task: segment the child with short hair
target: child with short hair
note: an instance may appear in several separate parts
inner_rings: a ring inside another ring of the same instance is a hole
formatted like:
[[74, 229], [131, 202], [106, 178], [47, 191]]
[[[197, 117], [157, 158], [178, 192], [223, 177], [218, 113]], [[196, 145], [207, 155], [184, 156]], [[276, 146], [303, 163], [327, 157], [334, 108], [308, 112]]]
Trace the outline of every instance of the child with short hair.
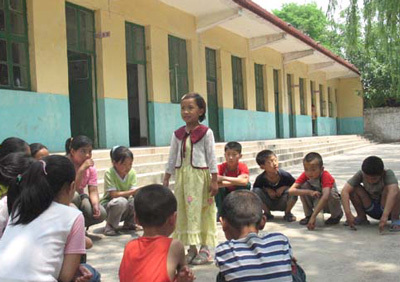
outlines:
[[44, 157], [48, 156], [49, 154], [48, 148], [44, 145], [40, 143], [33, 143], [29, 145], [30, 149], [31, 155], [34, 159], [39, 160], [43, 158]]
[[121, 282], [143, 282], [152, 281], [157, 282], [178, 281], [192, 281], [195, 279], [193, 273], [187, 266], [185, 259], [185, 253], [183, 244], [176, 239], [168, 238], [175, 229], [177, 210], [177, 202], [173, 193], [166, 187], [156, 184], [143, 187], [139, 190], [134, 199], [135, 213], [136, 221], [143, 227], [144, 231], [143, 236], [128, 242], [125, 248], [119, 271], [119, 277]]
[[242, 147], [240, 143], [233, 141], [227, 143], [224, 148], [225, 152], [225, 162], [218, 165], [218, 183], [219, 189], [218, 193], [215, 197], [215, 200], [219, 216], [222, 205], [222, 202], [229, 193], [236, 190], [246, 189], [250, 190], [251, 185], [249, 181], [249, 170], [246, 164], [239, 161], [242, 156]]
[[[76, 192], [72, 202], [83, 214], [85, 219], [85, 226], [87, 227], [102, 222], [106, 217], [106, 212], [99, 202], [99, 195], [97, 185], [97, 171], [94, 165], [94, 161], [92, 159], [92, 155], [93, 141], [88, 137], [80, 134], [79, 136], [68, 138], [65, 145], [66, 155], [74, 165], [76, 173], [75, 185], [76, 187]], [[86, 194], [84, 190], [88, 186], [88, 194]]]
[[17, 185], [21, 187], [21, 193], [14, 204], [9, 222], [0, 242], [0, 281], [72, 281], [80, 270], [84, 271], [83, 278], [89, 280], [92, 275], [88, 269], [80, 265], [81, 254], [85, 254], [85, 237], [84, 220], [81, 212], [68, 206], [75, 192], [74, 184], [75, 176], [75, 170], [69, 159], [63, 156], [56, 155], [46, 157], [42, 160], [34, 162], [22, 176]]
[[301, 225], [307, 225], [309, 230], [315, 230], [316, 216], [321, 212], [331, 213], [331, 217], [325, 221], [325, 224], [330, 225], [338, 224], [343, 215], [341, 204], [340, 196], [336, 186], [335, 180], [328, 171], [324, 170], [323, 161], [321, 155], [315, 152], [310, 152], [303, 159], [304, 171], [296, 180], [289, 190], [289, 195], [295, 195], [300, 196], [303, 206], [305, 217], [300, 222]]
[[[217, 246], [215, 257], [216, 263], [220, 270], [216, 281], [293, 281], [292, 274], [294, 274], [294, 269], [297, 265], [293, 256], [291, 246], [287, 237], [280, 233], [273, 233], [259, 234], [259, 231], [263, 229], [266, 222], [266, 218], [263, 214], [262, 203], [258, 196], [250, 191], [242, 190], [231, 192], [225, 199], [222, 206], [220, 219], [227, 241]], [[302, 276], [299, 270], [296, 275]], [[305, 275], [303, 271], [304, 276], [302, 281], [305, 281]]]
[[100, 202], [107, 211], [106, 226], [104, 231], [104, 235], [109, 236], [114, 236], [119, 234], [117, 229], [119, 225], [119, 222], [124, 221], [123, 229], [130, 230], [136, 230], [136, 226], [134, 222], [134, 210], [133, 197], [138, 190], [136, 186], [137, 182], [135, 169], [132, 169], [132, 165], [134, 158], [133, 154], [126, 146], [116, 146], [111, 149], [110, 154], [113, 166], [105, 172], [104, 181], [104, 187], [105, 193]]
[[9, 137], [5, 139], [4, 139], [0, 145], [0, 159], [11, 153], [17, 152], [21, 152], [26, 154], [29, 155], [31, 154], [29, 144], [25, 141], [24, 140], [17, 137]]
[[[174, 191], [178, 202], [177, 225], [173, 237], [181, 241], [185, 245], [189, 245], [189, 249], [186, 257], [188, 264], [193, 264], [197, 265], [206, 264], [212, 261], [209, 248], [215, 246], [216, 242], [216, 209], [214, 197], [218, 192], [217, 165], [215, 154], [215, 145], [214, 136], [212, 130], [201, 123], [205, 118], [207, 106], [204, 99], [199, 93], [188, 93], [181, 98], [181, 116], [186, 125], [181, 127], [172, 134], [169, 158], [163, 182], [164, 186], [168, 187], [171, 175], [176, 171], [175, 176], [175, 186]], [[196, 245], [200, 245], [200, 250], [199, 252]]]
[[278, 159], [274, 152], [270, 150], [262, 150], [257, 154], [256, 159], [257, 163], [263, 171], [260, 175], [258, 175], [253, 186], [253, 190], [261, 199], [263, 203], [263, 209], [268, 220], [272, 220], [274, 217], [271, 213], [271, 211], [285, 211], [284, 220], [291, 222], [296, 221], [296, 218], [291, 211], [297, 200], [297, 196], [291, 196], [287, 193], [289, 189], [295, 181], [294, 177], [289, 173], [284, 170], [279, 168], [279, 164]]
[[[389, 169], [385, 169], [382, 159], [376, 156], [370, 156], [363, 160], [361, 169], [351, 178], [347, 182], [344, 186], [342, 192], [342, 201], [347, 221], [346, 224], [352, 228], [356, 225], [369, 224], [367, 216], [380, 220], [378, 229], [382, 232], [390, 215], [391, 222], [390, 231], [400, 231], [400, 222], [399, 218], [400, 208], [400, 194], [398, 185], [398, 181], [393, 171]], [[358, 216], [354, 217], [350, 209], [350, 200], [356, 210]]]

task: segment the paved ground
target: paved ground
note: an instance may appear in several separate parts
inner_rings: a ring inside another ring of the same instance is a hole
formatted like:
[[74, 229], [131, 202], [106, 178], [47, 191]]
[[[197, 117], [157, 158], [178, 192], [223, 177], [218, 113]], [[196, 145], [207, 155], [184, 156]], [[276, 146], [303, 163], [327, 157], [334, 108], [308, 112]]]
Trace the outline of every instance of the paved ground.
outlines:
[[[297, 222], [287, 223], [282, 219], [284, 213], [274, 212], [276, 217], [273, 222], [267, 223], [264, 232], [277, 231], [284, 233], [290, 239], [294, 254], [307, 273], [308, 281], [322, 281], [327, 282], [332, 281], [400, 281], [400, 233], [391, 233], [386, 231], [382, 234], [378, 234], [378, 221], [372, 220], [370, 226], [359, 227], [357, 231], [352, 231], [343, 225], [344, 219], [339, 225], [332, 227], [325, 227], [321, 225], [314, 231], [309, 231]], [[380, 156], [384, 161], [385, 167], [390, 168], [400, 177], [400, 144], [380, 144], [361, 148], [345, 154], [324, 159], [325, 167], [336, 179], [340, 191], [346, 180], [361, 167], [361, 162], [366, 156], [373, 155]], [[105, 237], [101, 234], [104, 224], [90, 228], [90, 232], [94, 237], [94, 247], [88, 251], [88, 262], [97, 268], [101, 273], [104, 281], [118, 281], [118, 270], [124, 246], [128, 241], [137, 236], [136, 234], [125, 234], [118, 237]], [[212, 263], [211, 265], [194, 267], [194, 271], [197, 277], [197, 281], [214, 281], [218, 270]], [[296, 177], [302, 172], [302, 166], [298, 165], [286, 169]], [[293, 210], [298, 219], [303, 217], [301, 204], [299, 200]], [[218, 232], [218, 239], [221, 243], [225, 238], [219, 225]]]

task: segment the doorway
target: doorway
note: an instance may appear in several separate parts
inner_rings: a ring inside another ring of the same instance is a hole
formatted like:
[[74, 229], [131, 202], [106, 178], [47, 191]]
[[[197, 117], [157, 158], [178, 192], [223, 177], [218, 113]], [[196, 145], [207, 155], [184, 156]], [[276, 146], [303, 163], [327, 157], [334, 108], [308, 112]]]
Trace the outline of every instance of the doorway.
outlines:
[[288, 104], [289, 124], [289, 137], [295, 137], [295, 127], [294, 129], [295, 122], [295, 118], [293, 100], [293, 90], [292, 75], [288, 74], [287, 75], [287, 88], [288, 100]]
[[281, 138], [280, 122], [279, 115], [279, 110], [280, 106], [279, 99], [279, 71], [277, 70], [273, 70], [274, 91], [275, 109], [275, 116], [276, 134], [276, 138]]
[[218, 104], [217, 80], [216, 54], [216, 51], [212, 49], [206, 48], [206, 66], [207, 88], [208, 114], [209, 120], [209, 125], [214, 133], [215, 141], [220, 141], [219, 127]]

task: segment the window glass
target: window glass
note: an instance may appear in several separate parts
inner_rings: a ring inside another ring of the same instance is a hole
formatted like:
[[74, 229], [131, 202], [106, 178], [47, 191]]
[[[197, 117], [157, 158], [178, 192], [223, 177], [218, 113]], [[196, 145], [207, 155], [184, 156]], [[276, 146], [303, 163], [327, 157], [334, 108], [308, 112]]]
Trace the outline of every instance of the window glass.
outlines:
[[7, 57], [6, 42], [5, 40], [0, 40], [0, 62], [5, 62], [7, 61]]
[[11, 30], [12, 33], [22, 35], [25, 33], [25, 28], [24, 19], [23, 15], [18, 13], [12, 12], [10, 12], [10, 16]]
[[9, 85], [8, 76], [8, 68], [6, 64], [4, 64], [0, 63], [0, 85], [3, 86], [7, 86]]
[[179, 102], [181, 97], [188, 92], [188, 76], [187, 63], [186, 40], [182, 39], [171, 36], [169, 36], [168, 41], [169, 62], [170, 80], [170, 84], [171, 102]]
[[14, 66], [13, 69], [14, 87], [19, 88], [27, 88], [28, 84], [28, 72], [27, 68], [19, 66]]
[[68, 46], [71, 48], [76, 49], [78, 48], [77, 43], [78, 38], [77, 21], [76, 10], [72, 8], [67, 6], [66, 9], [66, 16], [67, 34], [67, 38]]
[[94, 36], [93, 19], [91, 14], [84, 11], [79, 11], [80, 21], [81, 33], [80, 40], [81, 48], [84, 50], [90, 51], [94, 51]]
[[9, 4], [10, 10], [12, 10], [22, 12], [23, 10], [23, 4], [22, 0], [9, 0], [10, 6]]
[[4, 10], [1, 10], [1, 6], [0, 8], [0, 31], [4, 31], [5, 29], [5, 19]]
[[26, 44], [13, 42], [12, 45], [12, 53], [13, 63], [25, 65], [27, 61], [26, 54], [24, 47], [24, 45]]

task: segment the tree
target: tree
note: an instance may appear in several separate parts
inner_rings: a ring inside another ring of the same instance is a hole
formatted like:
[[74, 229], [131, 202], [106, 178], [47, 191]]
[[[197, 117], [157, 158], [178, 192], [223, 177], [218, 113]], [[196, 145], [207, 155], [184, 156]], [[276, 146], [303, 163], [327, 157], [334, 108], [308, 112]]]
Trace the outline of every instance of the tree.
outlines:
[[342, 37], [340, 33], [343, 27], [328, 18], [320, 8], [318, 8], [316, 3], [300, 5], [293, 3], [283, 4], [281, 10], [273, 10], [272, 12], [277, 16], [301, 31], [338, 55], [343, 55], [342, 41]]
[[[398, 0], [350, 0], [349, 7], [345, 8], [346, 13], [345, 34], [346, 55], [350, 61], [356, 65], [362, 73], [364, 91], [366, 99], [370, 101], [372, 106], [380, 106], [380, 104], [393, 104], [393, 100], [400, 101], [400, 5]], [[338, 0], [330, 0], [328, 11], [329, 16], [332, 18], [338, 3]], [[361, 11], [358, 4], [363, 1], [364, 7]]]

